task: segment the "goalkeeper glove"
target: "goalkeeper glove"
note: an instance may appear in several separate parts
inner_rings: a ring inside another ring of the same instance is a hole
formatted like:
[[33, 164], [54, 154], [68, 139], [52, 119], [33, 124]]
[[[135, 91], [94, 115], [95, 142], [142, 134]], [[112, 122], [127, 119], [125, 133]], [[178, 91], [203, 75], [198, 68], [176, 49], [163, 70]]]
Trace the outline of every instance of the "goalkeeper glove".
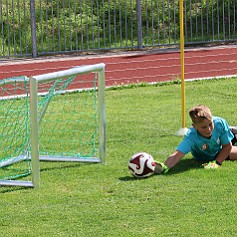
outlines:
[[154, 173], [157, 174], [166, 174], [169, 170], [169, 168], [163, 163], [155, 161], [155, 166]]
[[215, 161], [211, 161], [208, 163], [203, 164], [204, 169], [215, 169], [220, 167], [221, 165], [219, 162]]

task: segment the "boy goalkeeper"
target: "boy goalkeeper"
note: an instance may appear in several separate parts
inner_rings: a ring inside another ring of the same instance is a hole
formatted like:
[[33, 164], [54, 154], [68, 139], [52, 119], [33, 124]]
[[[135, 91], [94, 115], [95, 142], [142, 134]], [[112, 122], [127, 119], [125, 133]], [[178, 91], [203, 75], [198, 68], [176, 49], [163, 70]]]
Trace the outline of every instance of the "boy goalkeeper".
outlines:
[[237, 129], [233, 127], [231, 131], [227, 123], [224, 119], [219, 117], [213, 116], [209, 108], [203, 105], [201, 105], [193, 108], [189, 111], [189, 115], [192, 121], [192, 128], [190, 128], [184, 138], [178, 146], [176, 150], [168, 157], [164, 164], [156, 161], [155, 173], [159, 174], [168, 172], [168, 170], [175, 166], [187, 153], [191, 152], [194, 159], [203, 163], [204, 168], [209, 169], [214, 169], [220, 167], [225, 160], [237, 160], [237, 146], [232, 145], [236, 142], [236, 137]]

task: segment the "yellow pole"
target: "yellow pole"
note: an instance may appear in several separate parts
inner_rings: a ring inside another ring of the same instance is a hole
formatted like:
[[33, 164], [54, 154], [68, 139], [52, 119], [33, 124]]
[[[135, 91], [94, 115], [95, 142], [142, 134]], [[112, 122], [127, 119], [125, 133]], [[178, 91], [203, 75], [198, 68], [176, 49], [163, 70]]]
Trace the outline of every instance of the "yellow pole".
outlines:
[[181, 90], [182, 100], [181, 104], [182, 110], [182, 128], [185, 128], [185, 89], [184, 72], [184, 27], [183, 20], [184, 16], [183, 12], [183, 0], [180, 0], [180, 13], [179, 11], [180, 15], [180, 53], [181, 71]]

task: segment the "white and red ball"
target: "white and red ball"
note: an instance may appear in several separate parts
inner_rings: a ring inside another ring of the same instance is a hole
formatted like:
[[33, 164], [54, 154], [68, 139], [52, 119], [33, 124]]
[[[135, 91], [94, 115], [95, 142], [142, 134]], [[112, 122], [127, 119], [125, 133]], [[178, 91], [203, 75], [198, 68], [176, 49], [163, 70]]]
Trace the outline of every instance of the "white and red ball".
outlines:
[[153, 157], [149, 154], [145, 152], [142, 152], [134, 154], [131, 158], [130, 158], [128, 163], [128, 167], [130, 171], [133, 176], [139, 178], [143, 178], [151, 176], [154, 173], [155, 165]]

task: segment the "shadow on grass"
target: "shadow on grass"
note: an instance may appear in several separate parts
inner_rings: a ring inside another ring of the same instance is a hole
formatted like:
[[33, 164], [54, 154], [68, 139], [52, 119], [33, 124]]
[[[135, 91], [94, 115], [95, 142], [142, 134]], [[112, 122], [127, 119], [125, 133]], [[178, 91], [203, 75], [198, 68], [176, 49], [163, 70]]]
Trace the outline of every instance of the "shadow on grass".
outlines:
[[192, 169], [203, 169], [202, 165], [203, 163], [204, 162], [200, 162], [193, 159], [184, 159], [182, 160], [174, 167], [167, 173], [167, 175], [171, 175], [173, 174], [185, 172]]
[[[199, 162], [193, 159], [183, 159], [173, 168], [166, 174], [164, 175], [171, 175], [185, 172], [192, 169], [203, 169], [202, 166], [203, 162]], [[146, 179], [150, 177], [144, 178], [138, 178], [131, 176], [126, 176], [124, 177], [120, 177], [119, 180], [124, 181], [137, 181], [142, 179]]]
[[2, 190], [1, 189], [0, 193], [5, 194], [3, 193], [8, 193], [18, 191], [30, 189], [32, 189], [32, 187], [26, 187], [12, 186], [2, 186], [0, 187]]
[[[40, 172], [43, 172], [53, 170], [59, 170], [67, 168], [71, 168], [78, 167], [82, 165], [82, 163], [77, 162], [79, 163], [71, 162], [73, 163], [61, 162], [56, 162], [52, 161], [54, 162], [49, 163], [51, 162], [47, 162], [45, 163], [56, 164], [51, 166], [52, 167], [47, 166], [49, 167], [40, 168]], [[86, 163], [89, 164], [91, 165], [91, 163]], [[42, 161], [41, 161], [42, 163], [44, 162]]]

